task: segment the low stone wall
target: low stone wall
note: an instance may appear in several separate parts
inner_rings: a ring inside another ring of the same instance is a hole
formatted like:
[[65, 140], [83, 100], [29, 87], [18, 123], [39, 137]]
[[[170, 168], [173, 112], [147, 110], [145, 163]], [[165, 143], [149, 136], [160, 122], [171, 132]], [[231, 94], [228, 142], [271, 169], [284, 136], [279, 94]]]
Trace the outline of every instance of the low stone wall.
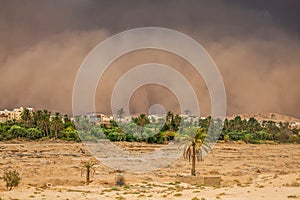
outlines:
[[221, 186], [221, 177], [219, 176], [177, 176], [176, 179], [176, 181], [191, 184], [196, 184], [208, 186]]

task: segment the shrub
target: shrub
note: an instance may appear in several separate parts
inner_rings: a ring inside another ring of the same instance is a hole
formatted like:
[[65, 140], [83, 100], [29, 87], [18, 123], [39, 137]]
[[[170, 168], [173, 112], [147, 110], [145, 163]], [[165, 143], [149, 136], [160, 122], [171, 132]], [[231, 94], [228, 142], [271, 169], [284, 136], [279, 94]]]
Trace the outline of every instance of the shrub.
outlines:
[[230, 138], [229, 135], [225, 135], [224, 137], [224, 141], [227, 142], [228, 142]]
[[[79, 130], [78, 133], [79, 136], [80, 134], [80, 139], [83, 141], [87, 141], [96, 142], [96, 138], [90, 135], [88, 132]], [[69, 135], [68, 134], [66, 139], [71, 138], [70, 135]], [[69, 132], [69, 134], [73, 133], [71, 132]], [[65, 133], [66, 135], [66, 132]], [[75, 135], [75, 132], [74, 133]]]
[[39, 129], [35, 128], [29, 128], [27, 131], [27, 138], [31, 139], [33, 140], [38, 139], [42, 137], [42, 133]]
[[176, 132], [172, 131], [167, 131], [166, 130], [165, 135], [168, 141], [171, 140], [173, 140], [176, 135]]
[[12, 170], [8, 171], [4, 172], [4, 173], [2, 177], [2, 179], [6, 182], [6, 186], [7, 190], [12, 190], [13, 187], [17, 187], [18, 186], [20, 182], [20, 178], [19, 173], [15, 170]]
[[151, 144], [156, 143], [156, 138], [153, 136], [151, 136], [147, 138], [147, 142]]
[[252, 142], [253, 136], [250, 134], [245, 134], [244, 136], [244, 140], [243, 138], [244, 142], [249, 143], [251, 140]]
[[293, 134], [289, 135], [289, 137], [288, 142], [293, 143], [299, 143], [300, 142], [300, 138], [296, 135]]
[[279, 137], [279, 141], [282, 143], [286, 143], [289, 142], [289, 132], [284, 130], [285, 131], [282, 131]]
[[13, 125], [9, 130], [8, 133], [14, 137], [15, 138], [26, 137], [27, 133], [27, 130], [24, 128], [17, 125]]
[[80, 141], [80, 139], [77, 131], [75, 130], [73, 126], [71, 126], [67, 127], [63, 132], [62, 130], [62, 134], [61, 139], [65, 140], [74, 141]]
[[105, 139], [106, 137], [106, 136], [103, 132], [103, 130], [101, 126], [100, 125], [96, 125], [92, 127], [90, 131], [90, 135], [91, 135], [96, 138], [99, 139]]
[[166, 141], [166, 139], [164, 135], [164, 132], [161, 132], [159, 133], [154, 136], [155, 138], [156, 143], [159, 144], [164, 144]]
[[231, 140], [238, 141], [239, 140], [243, 140], [244, 138], [244, 133], [243, 132], [239, 132], [235, 131], [233, 132], [229, 132], [228, 134]]
[[126, 134], [126, 139], [124, 139], [128, 142], [134, 142], [135, 140], [135, 139], [132, 134]]
[[273, 138], [272, 134], [270, 134], [265, 131], [256, 131], [254, 134], [254, 138], [252, 139], [261, 140], [272, 140]]
[[5, 140], [10, 140], [14, 138], [13, 136], [6, 131], [7, 132], [0, 132], [0, 141]]
[[172, 196], [179, 197], [183, 195], [181, 193], [177, 193]]
[[121, 186], [125, 185], [125, 179], [124, 175], [120, 174], [118, 174], [115, 179], [116, 183], [116, 185]]
[[108, 134], [107, 138], [111, 141], [122, 141], [126, 140], [126, 135], [123, 133], [116, 132], [112, 132]]

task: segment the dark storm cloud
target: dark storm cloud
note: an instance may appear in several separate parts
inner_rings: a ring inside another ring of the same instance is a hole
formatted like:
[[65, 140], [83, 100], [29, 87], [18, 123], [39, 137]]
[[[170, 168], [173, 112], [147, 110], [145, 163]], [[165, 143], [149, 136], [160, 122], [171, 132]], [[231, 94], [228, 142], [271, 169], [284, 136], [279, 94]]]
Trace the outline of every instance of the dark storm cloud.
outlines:
[[201, 43], [208, 51], [217, 64], [222, 74], [228, 97], [228, 113], [257, 112], [278, 112], [300, 117], [299, 100], [300, 83], [298, 76], [300, 69], [299, 53], [300, 49], [299, 35], [300, 7], [299, 1], [262, 1], [256, 0], [236, 1], [157, 1], [88, 1], [76, 0], [30, 1], [2, 0], [0, 8], [0, 103], [0, 108], [10, 108], [21, 105], [26, 105], [71, 113], [71, 100], [73, 83], [79, 66], [89, 51], [101, 41], [113, 34], [127, 29], [144, 26], [161, 26], [181, 31], [191, 36]]

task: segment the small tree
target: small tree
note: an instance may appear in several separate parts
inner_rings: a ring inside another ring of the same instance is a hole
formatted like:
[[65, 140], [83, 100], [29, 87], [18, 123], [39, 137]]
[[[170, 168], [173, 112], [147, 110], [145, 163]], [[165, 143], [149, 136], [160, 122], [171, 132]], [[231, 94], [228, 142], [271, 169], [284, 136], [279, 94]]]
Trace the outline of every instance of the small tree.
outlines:
[[187, 139], [188, 143], [185, 148], [184, 151], [183, 155], [184, 159], [188, 159], [190, 163], [191, 159], [192, 161], [192, 165], [191, 174], [192, 176], [196, 176], [196, 158], [199, 162], [200, 159], [202, 162], [202, 155], [201, 146], [203, 145], [203, 141], [206, 136], [205, 130], [201, 128], [191, 127], [184, 129], [184, 137]]
[[86, 180], [86, 184], [87, 186], [90, 182], [90, 177], [93, 176], [94, 176], [95, 172], [95, 171], [94, 167], [95, 163], [91, 161], [86, 161], [88, 162], [83, 162], [82, 165], [81, 175], [82, 177], [85, 173]]
[[11, 191], [13, 187], [17, 187], [18, 186], [20, 182], [20, 178], [19, 173], [15, 170], [10, 170], [5, 172], [4, 173], [2, 177], [1, 178], [6, 182], [6, 186], [7, 190]]

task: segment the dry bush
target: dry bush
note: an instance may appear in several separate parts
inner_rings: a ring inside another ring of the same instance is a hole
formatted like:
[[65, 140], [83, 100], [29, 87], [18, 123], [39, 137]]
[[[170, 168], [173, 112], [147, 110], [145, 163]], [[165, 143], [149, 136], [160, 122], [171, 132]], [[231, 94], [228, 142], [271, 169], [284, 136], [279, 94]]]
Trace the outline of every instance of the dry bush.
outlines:
[[125, 185], [125, 179], [124, 175], [120, 174], [118, 174], [115, 179], [116, 185], [121, 186]]
[[11, 170], [4, 172], [3, 176], [1, 178], [6, 182], [6, 186], [7, 190], [12, 190], [13, 187], [17, 187], [19, 184], [21, 179], [19, 173], [15, 170]]

